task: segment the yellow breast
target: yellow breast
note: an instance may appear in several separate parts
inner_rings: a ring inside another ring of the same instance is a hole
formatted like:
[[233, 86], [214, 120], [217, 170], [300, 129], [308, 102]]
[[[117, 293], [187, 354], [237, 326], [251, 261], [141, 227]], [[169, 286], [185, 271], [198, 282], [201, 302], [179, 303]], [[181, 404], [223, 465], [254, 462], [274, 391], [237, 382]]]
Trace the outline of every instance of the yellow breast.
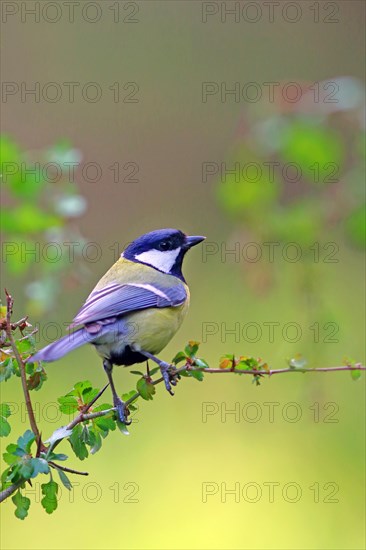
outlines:
[[167, 308], [152, 308], [132, 313], [127, 316], [126, 321], [130, 322], [132, 328], [129, 338], [130, 342], [138, 349], [144, 350], [157, 355], [168, 344], [182, 324], [188, 309], [189, 303], [189, 290], [188, 297], [186, 302], [180, 306]]

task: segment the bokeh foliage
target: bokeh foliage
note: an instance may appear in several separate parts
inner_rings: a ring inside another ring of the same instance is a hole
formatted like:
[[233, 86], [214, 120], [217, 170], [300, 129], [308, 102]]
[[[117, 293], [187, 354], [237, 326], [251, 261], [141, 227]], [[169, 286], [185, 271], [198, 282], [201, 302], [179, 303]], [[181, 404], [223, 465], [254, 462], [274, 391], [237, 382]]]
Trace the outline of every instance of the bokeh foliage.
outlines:
[[[10, 136], [3, 134], [0, 138], [0, 162], [2, 178], [1, 230], [3, 237], [2, 259], [10, 275], [18, 278], [22, 281], [27, 312], [39, 316], [51, 311], [66, 289], [79, 284], [85, 271], [80, 252], [82, 244], [86, 242], [79, 230], [77, 220], [86, 211], [87, 199], [80, 194], [73, 167], [81, 162], [81, 154], [66, 140], [62, 140], [42, 150], [26, 151]], [[68, 255], [66, 246], [76, 244]]]
[[[234, 221], [244, 241], [289, 243], [295, 241], [311, 258], [310, 247], [317, 241], [336, 241], [347, 247], [363, 250], [366, 242], [365, 219], [365, 168], [364, 87], [358, 80], [350, 78], [341, 78], [317, 83], [320, 90], [326, 90], [333, 85], [338, 93], [328, 102], [326, 93], [315, 98], [314, 87], [303, 82], [301, 100], [294, 103], [285, 102], [279, 90], [272, 102], [259, 109], [247, 107], [239, 120], [236, 135], [228, 150], [226, 164], [217, 180], [216, 193], [220, 205], [229, 218]], [[237, 162], [238, 170], [234, 169]]]

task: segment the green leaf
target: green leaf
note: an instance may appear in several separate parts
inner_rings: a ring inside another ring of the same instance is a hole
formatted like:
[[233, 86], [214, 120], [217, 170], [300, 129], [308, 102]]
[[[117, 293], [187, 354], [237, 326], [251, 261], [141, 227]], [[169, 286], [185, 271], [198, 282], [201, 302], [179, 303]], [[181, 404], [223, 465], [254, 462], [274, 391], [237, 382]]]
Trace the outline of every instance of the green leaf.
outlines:
[[72, 434], [72, 430], [68, 429], [67, 426], [62, 426], [54, 431], [48, 440], [46, 440], [46, 443], [50, 443], [52, 445], [56, 442], [68, 437]]
[[183, 351], [179, 351], [174, 357], [172, 360], [172, 363], [176, 365], [178, 363], [186, 360], [187, 356]]
[[92, 428], [89, 426], [84, 425], [82, 428], [81, 437], [82, 440], [86, 445], [93, 446], [95, 442], [95, 434]]
[[134, 396], [136, 392], [135, 390], [132, 390], [127, 393], [124, 393], [122, 396], [122, 400], [126, 402], [127, 401], [133, 396]]
[[241, 356], [239, 361], [235, 367], [235, 369], [240, 370], [253, 370], [258, 369], [259, 365], [259, 363], [257, 359], [253, 357], [247, 357]]
[[[23, 353], [27, 353], [31, 351], [33, 351], [34, 347], [28, 338], [27, 338], [20, 340], [16, 340], [16, 345], [18, 350], [21, 354]], [[26, 368], [29, 368], [30, 364], [29, 366], [28, 364]]]
[[129, 370], [130, 373], [135, 375], [144, 376], [144, 373], [140, 371], [131, 370], [130, 372]]
[[9, 423], [4, 416], [0, 416], [0, 437], [5, 437], [9, 435], [11, 431], [11, 427]]
[[[132, 390], [132, 391], [123, 394], [122, 397], [122, 401], [127, 401], [136, 395], [136, 390]], [[138, 394], [134, 401], [133, 401], [130, 403], [129, 403], [128, 407], [130, 411], [137, 411], [139, 405], [135, 404], [139, 397], [140, 397]]]
[[82, 393], [83, 402], [86, 404], [90, 403], [98, 394], [100, 390], [95, 388], [86, 388]]
[[46, 512], [49, 514], [56, 510], [58, 503], [57, 501], [58, 485], [55, 481], [52, 480], [47, 483], [41, 485], [42, 493], [44, 496], [41, 501], [41, 503]]
[[253, 368], [251, 365], [244, 361], [239, 361], [235, 366], [235, 368], [236, 370], [249, 371], [253, 370]]
[[15, 463], [18, 462], [19, 458], [16, 454], [15, 456], [15, 451], [18, 449], [17, 445], [12, 443], [13, 444], [9, 444], [6, 448], [7, 452], [3, 454], [3, 458], [6, 463], [11, 466]]
[[68, 395], [70, 396], [65, 396], [58, 398], [59, 406], [59, 410], [63, 413], [70, 415], [78, 410], [78, 403], [77, 399], [73, 396]]
[[146, 400], [152, 400], [153, 396], [156, 392], [155, 386], [149, 381], [145, 378], [140, 378], [142, 379], [138, 380], [137, 385], [136, 384], [137, 389], [140, 393], [142, 398]]
[[64, 454], [61, 453], [59, 454], [51, 452], [48, 456], [48, 459], [51, 461], [64, 461], [68, 459], [68, 456]]
[[11, 358], [6, 358], [5, 360], [0, 363], [0, 382], [5, 381], [7, 381], [12, 375], [17, 374], [17, 368], [15, 360]]
[[31, 430], [27, 430], [24, 434], [24, 435], [19, 437], [17, 441], [17, 443], [18, 447], [28, 454], [30, 453], [30, 449], [32, 444], [35, 440], [35, 436]]
[[[66, 396], [59, 398], [59, 402], [67, 404], [68, 403], [72, 404], [74, 402], [69, 398], [73, 397], [74, 399], [78, 398], [85, 404], [89, 403], [96, 397], [100, 390], [92, 387], [91, 381], [87, 380], [86, 381], [78, 382], [74, 385], [74, 388]], [[75, 400], [77, 404], [77, 399]]]
[[187, 346], [185, 347], [184, 351], [187, 356], [191, 358], [193, 358], [197, 352], [199, 348], [199, 342], [193, 341], [189, 341]]
[[94, 442], [90, 450], [90, 451], [91, 454], [95, 454], [101, 448], [102, 444], [102, 438], [100, 434], [96, 429], [94, 432]]
[[7, 468], [3, 470], [3, 471], [0, 478], [0, 490], [3, 490], [12, 484], [10, 480], [8, 480], [8, 476], [10, 472], [11, 468]]
[[76, 395], [81, 398], [82, 398], [84, 392], [86, 392], [92, 389], [92, 385], [90, 381], [86, 380], [87, 381], [78, 382], [74, 385], [74, 389], [67, 395]]
[[[122, 395], [122, 400], [125, 402], [132, 398], [136, 393], [136, 391], [135, 390], [131, 390], [131, 391]], [[137, 406], [132, 403], [131, 402], [128, 406], [128, 408], [132, 411], [133, 411], [137, 410]], [[137, 397], [136, 400], [138, 399]]]
[[82, 436], [83, 432], [83, 427], [79, 424], [73, 428], [72, 433], [68, 438], [72, 448], [77, 457], [81, 460], [83, 460], [88, 457], [88, 451]]
[[204, 360], [199, 358], [195, 358], [194, 362], [196, 366], [204, 368], [209, 368], [209, 367], [208, 363]]
[[45, 371], [42, 366], [38, 366], [35, 371], [27, 380], [27, 386], [29, 390], [33, 390], [38, 391], [43, 385], [44, 381], [48, 380], [47, 379], [47, 375]]
[[125, 435], [129, 435], [129, 432], [126, 425], [118, 419], [116, 420], [116, 424], [118, 428], [121, 432], [121, 433]]
[[150, 376], [152, 376], [159, 371], [160, 371], [160, 367], [158, 365], [157, 367], [153, 367], [155, 368], [149, 370], [150, 374]]
[[178, 374], [182, 377], [190, 377], [190, 373], [188, 371], [184, 370], [182, 371]]
[[49, 466], [46, 460], [42, 458], [31, 458], [30, 462], [33, 470], [31, 476], [29, 477], [34, 478], [39, 474], [42, 473], [47, 474], [45, 473], [49, 473]]
[[63, 485], [69, 490], [71, 490], [72, 486], [71, 482], [64, 472], [62, 470], [58, 469], [57, 469], [60, 479]]
[[[103, 403], [105, 404], [101, 404], [95, 407], [93, 407], [93, 412], [98, 412], [108, 410], [113, 408], [113, 405], [108, 403]], [[122, 397], [122, 400], [125, 401], [125, 398], [123, 397], [128, 394], [124, 394]], [[134, 394], [134, 391], [133, 392]], [[111, 413], [112, 415], [112, 412]]]
[[16, 517], [23, 520], [28, 515], [28, 511], [31, 503], [30, 499], [24, 496], [22, 496], [20, 490], [19, 490], [12, 496], [12, 500], [16, 507], [15, 514]]
[[7, 474], [6, 478], [6, 482], [14, 483], [20, 481], [24, 481], [21, 476], [20, 471], [21, 464], [19, 463], [15, 464], [6, 470]]
[[256, 385], [257, 386], [259, 386], [261, 383], [261, 377], [258, 375], [253, 375], [252, 383]]
[[357, 380], [361, 377], [361, 370], [352, 370], [350, 371], [351, 373], [351, 378], [356, 381]]
[[10, 406], [6, 403], [1, 403], [0, 406], [0, 415], [6, 418], [10, 416], [11, 415], [11, 411]]
[[306, 358], [301, 354], [296, 354], [293, 358], [289, 359], [288, 360], [288, 364], [290, 368], [295, 369], [301, 369], [306, 368], [308, 363]]
[[31, 375], [34, 373], [36, 365], [37, 364], [32, 362], [28, 362], [25, 364], [25, 368], [26, 374]]
[[[351, 377], [354, 381], [358, 380], [361, 376], [361, 370], [358, 369], [356, 370], [351, 369], [350, 372]], [[353, 367], [357, 367], [359, 364], [354, 360], [350, 358], [346, 358], [344, 359], [344, 363], [346, 366]]]
[[198, 371], [190, 370], [192, 371], [188, 371], [192, 377], [198, 380], [199, 381], [203, 381], [204, 377], [204, 373], [202, 371]]
[[33, 471], [33, 467], [31, 462], [31, 458], [25, 455], [21, 460], [19, 464], [19, 472], [21, 476], [25, 479], [30, 479], [32, 476]]
[[[103, 432], [107, 435], [109, 430], [113, 431], [116, 427], [114, 417], [114, 413], [112, 412], [111, 411], [110, 415], [103, 416], [95, 418], [92, 421], [95, 426], [96, 426]], [[98, 407], [98, 411], [94, 408], [94, 412], [99, 412], [99, 410], [107, 410], [111, 407], [107, 405], [105, 409], [103, 409]]]

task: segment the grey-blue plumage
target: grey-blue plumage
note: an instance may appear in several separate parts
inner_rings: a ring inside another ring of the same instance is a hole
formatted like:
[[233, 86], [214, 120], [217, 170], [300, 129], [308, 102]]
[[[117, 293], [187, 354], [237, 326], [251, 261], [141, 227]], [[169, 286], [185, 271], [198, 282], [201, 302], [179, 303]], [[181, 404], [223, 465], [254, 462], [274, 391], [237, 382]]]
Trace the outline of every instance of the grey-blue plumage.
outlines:
[[156, 357], [176, 333], [186, 314], [189, 303], [189, 290], [181, 271], [184, 256], [189, 249], [202, 241], [205, 237], [187, 236], [179, 230], [165, 229], [152, 232], [142, 236], [129, 245], [121, 257], [102, 278], [87, 299], [69, 327], [77, 329], [38, 352], [29, 360], [51, 362], [59, 359], [71, 351], [87, 343], [93, 344], [101, 357], [110, 383], [114, 399], [120, 418], [126, 420], [123, 404], [116, 392], [112, 378], [112, 365], [122, 365], [127, 366], [151, 359], [160, 365], [167, 389], [171, 392], [170, 383], [174, 383], [175, 379], [170, 380], [168, 372], [170, 366]]
[[44, 348], [36, 353], [31, 359], [31, 361], [42, 361], [51, 362], [59, 359], [71, 351], [81, 346], [86, 343], [91, 343], [95, 335], [94, 336], [87, 332], [86, 328], [81, 328], [48, 345]]
[[129, 366], [146, 360], [146, 357], [138, 352], [131, 349], [131, 345], [135, 338], [134, 337], [138, 331], [138, 327], [135, 323], [123, 318], [110, 318], [103, 321], [89, 324], [50, 344], [35, 354], [31, 359], [33, 361], [39, 361], [52, 362], [59, 359], [71, 351], [85, 344], [93, 344], [101, 355], [107, 357], [114, 365], [120, 365]]

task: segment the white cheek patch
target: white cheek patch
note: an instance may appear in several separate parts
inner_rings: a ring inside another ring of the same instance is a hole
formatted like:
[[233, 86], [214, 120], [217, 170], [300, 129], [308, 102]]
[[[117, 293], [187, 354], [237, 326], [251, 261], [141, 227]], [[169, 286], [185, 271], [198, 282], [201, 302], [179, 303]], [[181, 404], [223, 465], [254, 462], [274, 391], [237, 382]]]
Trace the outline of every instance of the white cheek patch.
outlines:
[[167, 251], [159, 251], [155, 249], [148, 251], [142, 253], [135, 256], [136, 260], [137, 260], [150, 265], [159, 270], [165, 273], [169, 273], [173, 267], [179, 254], [181, 249], [179, 248], [173, 250]]

